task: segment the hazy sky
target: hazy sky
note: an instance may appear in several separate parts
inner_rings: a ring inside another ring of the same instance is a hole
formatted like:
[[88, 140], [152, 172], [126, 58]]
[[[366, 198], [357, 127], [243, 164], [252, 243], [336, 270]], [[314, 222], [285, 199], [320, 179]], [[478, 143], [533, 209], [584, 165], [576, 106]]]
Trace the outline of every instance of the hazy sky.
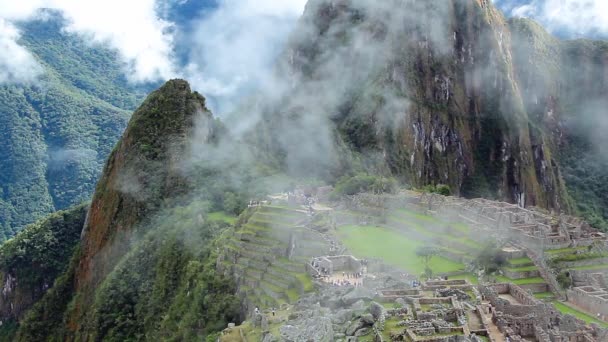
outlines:
[[[75, 0], [23, 0], [19, 1], [0, 1], [0, 83], [33, 82], [41, 71], [33, 57], [19, 43], [18, 22], [24, 20], [39, 20], [38, 8], [52, 8], [61, 11], [69, 23], [65, 28], [66, 32], [81, 35], [94, 44], [104, 44], [118, 51], [123, 60], [125, 73], [131, 82], [157, 82], [176, 77], [187, 78], [196, 89], [210, 98], [212, 107], [220, 112], [228, 110], [247, 89], [255, 88], [268, 73], [304, 7], [307, 0]], [[564, 37], [608, 37], [608, 0], [493, 0], [507, 15], [531, 17], [541, 22], [547, 29]]]

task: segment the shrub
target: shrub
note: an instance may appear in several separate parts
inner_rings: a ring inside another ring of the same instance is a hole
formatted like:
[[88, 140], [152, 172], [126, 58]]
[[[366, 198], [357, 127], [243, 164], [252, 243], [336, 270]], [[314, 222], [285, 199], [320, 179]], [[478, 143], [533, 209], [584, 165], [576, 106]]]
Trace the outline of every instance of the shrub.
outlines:
[[391, 178], [361, 173], [351, 177], [344, 176], [338, 181], [332, 194], [332, 199], [336, 199], [342, 196], [351, 196], [362, 192], [385, 193], [394, 193], [397, 188], [397, 181], [393, 178]]
[[439, 184], [437, 185], [428, 185], [422, 188], [422, 192], [434, 193], [446, 196], [450, 196], [452, 194], [451, 190], [449, 186], [444, 184]]

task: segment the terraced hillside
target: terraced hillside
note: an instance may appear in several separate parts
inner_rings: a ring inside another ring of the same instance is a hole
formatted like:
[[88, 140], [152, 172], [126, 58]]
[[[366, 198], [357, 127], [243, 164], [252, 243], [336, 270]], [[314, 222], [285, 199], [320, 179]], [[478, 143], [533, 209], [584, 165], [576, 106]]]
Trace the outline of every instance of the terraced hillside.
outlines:
[[235, 232], [226, 245], [224, 253], [219, 262], [219, 268], [237, 279], [240, 294], [247, 299], [249, 308], [258, 307], [278, 307], [282, 304], [295, 302], [302, 294], [313, 290], [312, 282], [306, 271], [306, 264], [310, 262], [312, 256], [327, 255], [329, 251], [329, 244], [321, 237], [319, 233], [305, 227], [308, 219], [305, 211], [292, 208], [273, 206], [267, 206], [256, 208], [249, 208], [250, 217], [235, 228]]
[[506, 264], [502, 269], [503, 276], [498, 276], [496, 280], [499, 282], [516, 284], [525, 289], [531, 290], [533, 293], [550, 294], [548, 286], [544, 279], [541, 276], [538, 268], [529, 257], [508, 259]]

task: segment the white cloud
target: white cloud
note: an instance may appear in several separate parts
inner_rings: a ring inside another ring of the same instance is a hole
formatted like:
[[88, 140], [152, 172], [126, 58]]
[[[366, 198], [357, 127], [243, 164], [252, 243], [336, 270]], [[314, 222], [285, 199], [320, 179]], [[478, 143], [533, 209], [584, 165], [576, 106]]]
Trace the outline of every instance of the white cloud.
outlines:
[[288, 36], [304, 9], [307, 0], [221, 0], [218, 8], [207, 14], [195, 23], [190, 42], [190, 63], [186, 75], [196, 89], [212, 99], [213, 110], [223, 112], [229, 111], [236, 103], [237, 98], [245, 91], [262, 83], [269, 77], [277, 55], [281, 52]]
[[524, 4], [512, 5], [508, 2], [502, 1], [512, 8], [511, 14], [515, 16], [529, 17], [537, 20], [543, 24], [547, 29], [553, 32], [560, 32], [570, 36], [585, 36], [598, 34], [603, 36], [608, 35], [608, 1], [604, 0], [534, 0]]
[[62, 12], [69, 23], [66, 28], [66, 32], [81, 34], [93, 43], [106, 43], [111, 47], [117, 49], [125, 63], [127, 75], [133, 82], [153, 81], [171, 78], [176, 74], [172, 56], [173, 44], [173, 37], [170, 23], [159, 18], [156, 13], [156, 0], [116, 0], [94, 1], [72, 0], [25, 0], [23, 1], [8, 1], [0, 3], [0, 16], [10, 20], [20, 20], [32, 17], [39, 8], [46, 8], [55, 9]]
[[18, 44], [19, 32], [12, 24], [1, 18], [0, 19], [0, 84], [9, 83], [26, 83], [34, 81], [41, 74], [42, 69], [33, 56], [23, 47]]

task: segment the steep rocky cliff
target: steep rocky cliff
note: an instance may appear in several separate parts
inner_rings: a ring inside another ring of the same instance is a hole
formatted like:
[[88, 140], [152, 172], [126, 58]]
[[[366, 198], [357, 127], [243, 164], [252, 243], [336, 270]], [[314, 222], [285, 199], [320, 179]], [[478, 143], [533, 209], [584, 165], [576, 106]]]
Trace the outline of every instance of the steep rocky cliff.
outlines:
[[[343, 155], [339, 152], [343, 143], [358, 152], [355, 164], [382, 170], [386, 169], [415, 186], [437, 183], [448, 184], [455, 193], [466, 196], [494, 197], [523, 205], [569, 210], [570, 206], [555, 151], [562, 142], [563, 113], [576, 117], [577, 105], [606, 93], [589, 81], [595, 78], [587, 73], [606, 69], [598, 47], [606, 44], [586, 42], [562, 42], [552, 37], [536, 24], [522, 20], [508, 21], [489, 1], [475, 0], [426, 1], [396, 0], [381, 2], [358, 0], [310, 1], [277, 72], [287, 91], [264, 110], [268, 119], [263, 125], [263, 132], [276, 132], [275, 136], [259, 138], [267, 146], [274, 146], [284, 165], [291, 166], [294, 155], [308, 157], [310, 146], [318, 145], [312, 160], [329, 160], [338, 165]], [[593, 67], [582, 76], [574, 71], [582, 63]], [[581, 88], [576, 80], [585, 79]], [[576, 105], [567, 108], [564, 103]]]
[[97, 186], [83, 232], [81, 258], [75, 274], [75, 290], [86, 294], [81, 297], [85, 306], [92, 299], [90, 295], [98, 285], [116, 265], [118, 260], [129, 250], [130, 237], [136, 225], [151, 217], [167, 199], [175, 198], [187, 192], [186, 182], [180, 170], [180, 162], [193, 132], [194, 122], [196, 115], [209, 115], [203, 97], [196, 93], [192, 93], [187, 81], [175, 80], [167, 83], [148, 97], [144, 103], [133, 115], [125, 133], [119, 143], [111, 154]]
[[[70, 250], [66, 250], [61, 277], [49, 279], [38, 286], [55, 283], [49, 291], [28, 291], [31, 300], [13, 317], [20, 319], [18, 329], [10, 334], [0, 331], [0, 339], [7, 335], [12, 340], [123, 340], [134, 338], [150, 340], [202, 338], [220, 329], [239, 315], [239, 307], [232, 281], [214, 273], [215, 248], [212, 241], [227, 224], [205, 219], [209, 206], [210, 191], [204, 190], [199, 195], [192, 189], [204, 179], [190, 168], [193, 146], [203, 147], [213, 142], [221, 128], [205, 107], [205, 98], [192, 90], [185, 80], [172, 80], [150, 95], [133, 116], [125, 133], [109, 158], [87, 214], [79, 246], [68, 265]], [[26, 315], [21, 314], [43, 296]], [[13, 284], [13, 277], [6, 282]]]
[[48, 289], [52, 287], [55, 280], [67, 268], [69, 260], [75, 248], [78, 244], [88, 206], [81, 205], [72, 209], [55, 213], [33, 224], [29, 225], [14, 238], [3, 244], [0, 248], [0, 281], [2, 285], [2, 291], [0, 297], [0, 321], [7, 323], [21, 319], [26, 311], [43, 296]]

